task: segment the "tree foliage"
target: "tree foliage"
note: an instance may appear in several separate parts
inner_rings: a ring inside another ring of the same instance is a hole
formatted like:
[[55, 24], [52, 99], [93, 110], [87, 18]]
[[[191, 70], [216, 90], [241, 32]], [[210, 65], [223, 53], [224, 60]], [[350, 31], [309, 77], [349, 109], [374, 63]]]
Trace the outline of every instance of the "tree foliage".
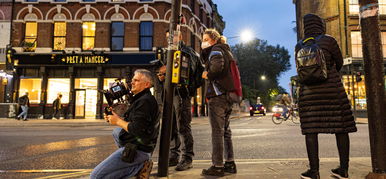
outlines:
[[[291, 66], [290, 63], [290, 56], [288, 50], [283, 47], [279, 45], [274, 46], [270, 45], [264, 40], [256, 39], [252, 41], [244, 44], [237, 44], [234, 46], [232, 46], [232, 50], [234, 57], [238, 60], [241, 79], [244, 88], [243, 89], [244, 97], [251, 100], [252, 104], [255, 102], [257, 97], [261, 97], [263, 103], [268, 105], [270, 98], [270, 94], [269, 94], [272, 90], [276, 90], [282, 93], [284, 89], [278, 85], [278, 79], [282, 73], [289, 70]], [[261, 76], [265, 75], [266, 79], [262, 81]]]

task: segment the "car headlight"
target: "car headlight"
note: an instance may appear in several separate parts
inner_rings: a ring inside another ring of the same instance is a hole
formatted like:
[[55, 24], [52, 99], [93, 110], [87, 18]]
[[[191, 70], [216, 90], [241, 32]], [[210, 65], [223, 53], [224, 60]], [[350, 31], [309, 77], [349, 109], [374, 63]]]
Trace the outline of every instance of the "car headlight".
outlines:
[[283, 108], [281, 107], [274, 106], [272, 109], [273, 112], [283, 112]]

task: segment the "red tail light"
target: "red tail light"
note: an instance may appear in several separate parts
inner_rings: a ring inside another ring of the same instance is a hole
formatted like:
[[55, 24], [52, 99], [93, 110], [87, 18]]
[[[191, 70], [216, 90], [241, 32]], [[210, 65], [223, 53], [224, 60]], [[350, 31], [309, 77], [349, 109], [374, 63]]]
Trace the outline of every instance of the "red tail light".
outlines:
[[266, 108], [262, 107], [260, 107], [264, 110]]

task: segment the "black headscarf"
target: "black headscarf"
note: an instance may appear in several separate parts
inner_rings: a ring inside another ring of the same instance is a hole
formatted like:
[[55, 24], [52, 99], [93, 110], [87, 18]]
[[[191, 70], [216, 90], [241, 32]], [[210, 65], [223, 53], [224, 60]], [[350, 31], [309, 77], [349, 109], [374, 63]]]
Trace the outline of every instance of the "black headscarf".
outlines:
[[323, 19], [317, 15], [313, 14], [307, 14], [303, 17], [304, 29], [304, 35], [306, 38], [309, 37], [315, 37], [322, 34], [325, 34], [326, 30], [325, 23]]

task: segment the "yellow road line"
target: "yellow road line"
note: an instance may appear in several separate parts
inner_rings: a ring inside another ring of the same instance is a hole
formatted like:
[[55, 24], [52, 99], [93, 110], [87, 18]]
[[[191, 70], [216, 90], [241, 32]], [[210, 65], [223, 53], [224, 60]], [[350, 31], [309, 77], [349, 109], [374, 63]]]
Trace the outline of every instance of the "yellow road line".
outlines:
[[54, 175], [43, 177], [35, 178], [38, 179], [49, 179], [53, 178], [58, 179], [62, 179], [76, 177], [82, 176], [86, 174], [90, 174], [89, 173], [88, 171], [79, 171], [81, 172], [77, 172], [62, 174]]

